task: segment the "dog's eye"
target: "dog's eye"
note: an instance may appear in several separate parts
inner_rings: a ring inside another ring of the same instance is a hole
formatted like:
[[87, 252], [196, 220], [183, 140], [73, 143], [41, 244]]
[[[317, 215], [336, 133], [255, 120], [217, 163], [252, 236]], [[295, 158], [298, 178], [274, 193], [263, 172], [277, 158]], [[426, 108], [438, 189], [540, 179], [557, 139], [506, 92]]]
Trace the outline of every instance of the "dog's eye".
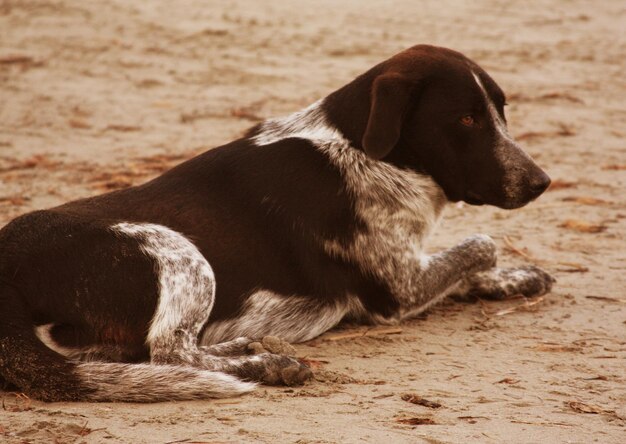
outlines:
[[471, 115], [466, 115], [462, 117], [461, 116], [460, 122], [464, 125], [468, 127], [470, 127], [474, 126], [475, 122], [475, 120], [473, 116]]

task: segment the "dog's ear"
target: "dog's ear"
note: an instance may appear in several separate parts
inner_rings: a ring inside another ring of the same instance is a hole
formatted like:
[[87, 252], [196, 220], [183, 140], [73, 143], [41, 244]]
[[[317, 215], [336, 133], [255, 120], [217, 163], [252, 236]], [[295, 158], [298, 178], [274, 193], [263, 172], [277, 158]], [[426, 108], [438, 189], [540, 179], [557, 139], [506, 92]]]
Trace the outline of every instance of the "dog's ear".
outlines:
[[374, 159], [381, 159], [388, 155], [398, 142], [402, 128], [403, 119], [409, 103], [412, 85], [403, 75], [395, 73], [379, 75], [374, 81], [371, 92], [371, 106], [367, 126], [363, 136], [362, 143], [365, 152]]

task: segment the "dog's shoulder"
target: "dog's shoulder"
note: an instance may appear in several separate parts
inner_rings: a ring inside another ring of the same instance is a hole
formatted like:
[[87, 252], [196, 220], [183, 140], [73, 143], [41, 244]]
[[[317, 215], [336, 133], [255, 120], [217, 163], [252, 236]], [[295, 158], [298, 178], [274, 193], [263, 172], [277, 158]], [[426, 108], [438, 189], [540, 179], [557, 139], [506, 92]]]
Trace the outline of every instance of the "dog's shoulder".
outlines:
[[415, 199], [426, 198], [443, 202], [445, 199], [441, 190], [431, 177], [386, 162], [373, 159], [362, 150], [354, 147], [328, 115], [323, 99], [300, 111], [285, 117], [268, 120], [253, 128], [246, 137], [257, 146], [272, 147], [289, 140], [289, 145], [297, 144], [296, 140], [305, 141], [327, 159], [328, 167], [339, 172], [346, 187], [355, 198], [371, 202], [376, 201], [386, 204], [406, 205], [411, 206]]
[[[280, 159], [286, 171], [304, 161], [298, 169], [303, 180], [290, 180], [294, 188], [276, 193], [285, 202], [292, 198], [294, 191], [304, 183], [309, 187], [307, 194], [299, 193], [298, 202], [293, 205], [294, 214], [305, 214], [314, 220], [325, 214], [335, 217], [334, 230], [317, 232], [317, 243], [330, 255], [358, 264], [361, 269], [388, 281], [395, 271], [380, 264], [393, 264], [398, 251], [404, 251], [408, 244], [415, 245], [413, 255], [419, 258], [423, 241], [434, 227], [447, 200], [443, 191], [430, 176], [383, 161], [372, 158], [349, 142], [325, 111], [324, 102], [320, 101], [301, 111], [287, 117], [269, 120], [256, 127], [248, 136], [250, 141], [262, 150], [272, 150], [271, 158]], [[300, 149], [313, 158], [297, 157], [293, 154]], [[289, 158], [278, 154], [281, 150], [288, 150]], [[312, 199], [315, 204], [311, 206], [307, 199]], [[332, 171], [332, 180], [328, 180], [328, 174]], [[314, 208], [314, 212], [306, 211]]]

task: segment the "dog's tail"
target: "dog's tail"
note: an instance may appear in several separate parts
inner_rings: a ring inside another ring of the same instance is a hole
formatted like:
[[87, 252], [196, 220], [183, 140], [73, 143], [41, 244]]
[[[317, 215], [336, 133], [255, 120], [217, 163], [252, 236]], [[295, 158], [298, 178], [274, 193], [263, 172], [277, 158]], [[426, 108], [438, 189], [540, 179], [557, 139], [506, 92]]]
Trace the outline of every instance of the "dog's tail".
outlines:
[[224, 373], [208, 371], [190, 367], [169, 365], [129, 364], [101, 362], [79, 362], [71, 361], [47, 347], [37, 336], [28, 310], [17, 289], [5, 281], [0, 280], [0, 377], [13, 384], [29, 396], [46, 401], [102, 401], [147, 402], [216, 398], [235, 396], [253, 390], [256, 384], [242, 381]]

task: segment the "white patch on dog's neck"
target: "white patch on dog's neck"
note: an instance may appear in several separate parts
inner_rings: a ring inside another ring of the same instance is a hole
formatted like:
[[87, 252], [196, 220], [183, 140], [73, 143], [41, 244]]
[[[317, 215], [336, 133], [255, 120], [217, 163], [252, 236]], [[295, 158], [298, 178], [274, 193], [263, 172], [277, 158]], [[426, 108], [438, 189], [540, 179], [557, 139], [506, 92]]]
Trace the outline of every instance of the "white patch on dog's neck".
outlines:
[[327, 142], [333, 140], [341, 141], [344, 140], [338, 129], [334, 128], [327, 124], [324, 112], [321, 106], [323, 98], [302, 110], [285, 117], [267, 120], [261, 124], [261, 128], [258, 134], [251, 139], [259, 146], [271, 144], [283, 139], [295, 137], [313, 141], [314, 142]]
[[[258, 134], [251, 139], [259, 146], [267, 145], [288, 138], [294, 137], [308, 140], [320, 151], [327, 155], [331, 162], [341, 171], [349, 191], [356, 197], [367, 194], [369, 198], [386, 201], [392, 199], [396, 203], [405, 203], [401, 207], [411, 208], [415, 207], [415, 201], [428, 200], [432, 202], [446, 200], [441, 189], [430, 176], [421, 174], [407, 169], [402, 169], [388, 163], [370, 158], [362, 151], [352, 146], [336, 127], [329, 123], [322, 107], [323, 99], [302, 110], [282, 118], [270, 119], [262, 123]], [[440, 210], [441, 204], [432, 205]]]

